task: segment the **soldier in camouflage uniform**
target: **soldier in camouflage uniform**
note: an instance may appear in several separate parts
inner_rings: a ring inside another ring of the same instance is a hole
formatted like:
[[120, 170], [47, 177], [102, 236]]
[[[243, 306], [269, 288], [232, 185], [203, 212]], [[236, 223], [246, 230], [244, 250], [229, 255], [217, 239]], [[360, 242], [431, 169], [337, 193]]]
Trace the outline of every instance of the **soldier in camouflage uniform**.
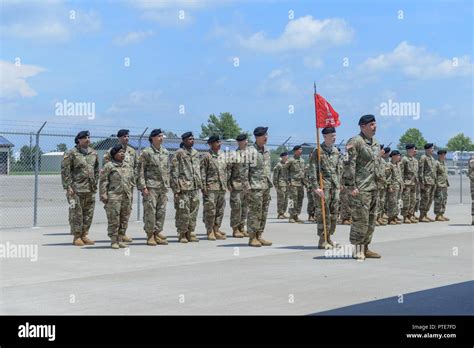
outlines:
[[211, 135], [207, 141], [210, 148], [209, 152], [202, 156], [200, 164], [201, 177], [202, 181], [203, 207], [203, 219], [206, 229], [208, 240], [214, 241], [217, 239], [226, 239], [225, 232], [221, 231], [220, 228], [224, 214], [225, 204], [225, 196], [227, 185], [227, 163], [224, 155], [220, 150], [221, 146], [221, 142], [218, 135]]
[[114, 249], [124, 248], [127, 246], [124, 242], [123, 238], [126, 232], [130, 215], [132, 202], [132, 192], [134, 178], [133, 173], [124, 162], [125, 154], [124, 144], [116, 144], [109, 152], [111, 160], [107, 161], [100, 173], [99, 189], [100, 199], [104, 204], [108, 222], [108, 235], [111, 240], [111, 247]]
[[314, 194], [310, 186], [310, 177], [311, 179], [310, 170], [310, 165], [309, 163], [305, 165], [304, 177], [304, 181], [306, 189], [307, 198], [308, 200], [307, 204], [308, 222], [312, 222], [316, 221], [316, 206]]
[[247, 134], [243, 133], [237, 136], [238, 148], [234, 153], [234, 155], [228, 165], [228, 176], [227, 174], [228, 182], [227, 186], [230, 193], [230, 205], [231, 209], [230, 224], [233, 231], [233, 237], [238, 238], [248, 237], [249, 236], [245, 228], [248, 211], [248, 201], [242, 188], [242, 175], [247, 157], [246, 155], [248, 142], [247, 138]]
[[244, 190], [248, 191], [249, 208], [247, 222], [247, 228], [249, 235], [249, 246], [255, 247], [268, 246], [273, 245], [270, 241], [263, 239], [263, 235], [269, 206], [271, 199], [270, 190], [272, 186], [271, 175], [271, 155], [269, 150], [265, 145], [268, 139], [267, 131], [269, 127], [256, 127], [253, 133], [255, 137], [255, 142], [254, 146], [248, 149], [249, 163], [245, 165], [245, 169], [243, 173], [242, 183]]
[[[117, 137], [120, 144], [124, 146], [125, 150], [125, 157], [123, 161], [123, 166], [128, 167], [131, 172], [132, 176], [132, 193], [131, 195], [133, 204], [133, 187], [135, 187], [138, 176], [137, 169], [138, 171], [138, 160], [136, 152], [134, 148], [128, 145], [129, 141], [129, 129], [120, 129], [117, 133]], [[110, 162], [112, 159], [110, 152], [112, 148], [110, 148], [104, 155], [102, 164], [104, 168], [106, 163]], [[123, 242], [133, 242], [132, 238], [126, 235], [122, 236]]]
[[451, 220], [444, 215], [446, 208], [447, 199], [449, 183], [447, 169], [445, 162], [446, 150], [441, 150], [441, 149], [437, 151], [438, 156], [438, 160], [436, 162], [436, 185], [434, 197], [434, 212], [436, 216], [435, 219], [437, 221], [449, 221]]
[[181, 135], [183, 145], [174, 155], [171, 162], [171, 171], [170, 184], [174, 194], [174, 200], [176, 212], [175, 221], [178, 234], [178, 238], [181, 243], [196, 242], [200, 241], [195, 237], [194, 232], [196, 225], [197, 216], [199, 209], [199, 191], [202, 187], [200, 168], [200, 158], [197, 150], [193, 149], [194, 143], [194, 137], [192, 132], [187, 132]]
[[386, 158], [388, 158], [391, 149], [380, 144], [380, 150], [379, 165], [377, 168], [377, 178], [378, 200], [377, 213], [376, 226], [385, 226], [388, 222], [382, 217], [385, 212], [385, 206], [387, 187], [387, 180], [389, 173], [388, 163], [386, 162]]
[[401, 221], [398, 220], [399, 208], [399, 202], [401, 193], [403, 189], [403, 181], [402, 174], [400, 168], [401, 153], [397, 150], [393, 150], [390, 154], [391, 160], [388, 164], [390, 172], [390, 176], [387, 184], [387, 207], [388, 223], [392, 225], [401, 224]]
[[149, 136], [150, 147], [146, 148], [142, 151], [138, 160], [138, 176], [137, 185], [142, 194], [144, 211], [143, 215], [144, 225], [144, 230], [147, 236], [147, 245], [151, 246], [162, 245], [168, 245], [167, 237], [163, 232], [163, 227], [165, 218], [168, 199], [167, 195], [170, 184], [170, 179], [169, 152], [163, 145], [164, 132], [160, 129], [153, 129]]
[[[347, 175], [342, 175], [341, 181], [340, 202], [340, 206], [339, 219], [343, 225], [352, 225], [351, 209], [350, 200], [351, 192], [346, 188], [350, 183], [346, 181]], [[348, 166], [344, 164], [347, 163], [347, 159], [348, 157], [344, 154], [343, 158], [343, 171], [347, 170]]]
[[414, 216], [416, 201], [416, 192], [418, 172], [418, 165], [416, 158], [414, 157], [415, 151], [415, 144], [406, 144], [407, 155], [403, 157], [400, 165], [404, 186], [402, 191], [402, 195], [403, 205], [401, 210], [401, 214], [403, 217], [403, 222], [408, 224], [413, 223], [417, 223], [418, 219]]
[[97, 152], [90, 147], [90, 135], [89, 131], [80, 131], [75, 139], [76, 146], [64, 155], [61, 166], [62, 187], [68, 192], [66, 194], [69, 205], [69, 222], [72, 234], [74, 235], [73, 244], [77, 246], [92, 245], [96, 243], [87, 237], [92, 221], [95, 205], [95, 197], [99, 176], [99, 164]]
[[[321, 145], [320, 156], [320, 163], [318, 166], [318, 152], [315, 148], [310, 156], [309, 185], [312, 190], [317, 213], [317, 233], [319, 237], [318, 249], [329, 249], [338, 245], [331, 238], [335, 232], [339, 207], [339, 202], [340, 182], [341, 172], [340, 155], [338, 150], [334, 145], [336, 138], [336, 131], [334, 127], [329, 127], [322, 130], [324, 141]], [[326, 230], [327, 236], [324, 236], [324, 230], [321, 198], [325, 198], [324, 199]], [[321, 172], [323, 183], [323, 187], [320, 186], [320, 174]]]
[[277, 192], [277, 219], [284, 219], [289, 217], [286, 212], [288, 205], [288, 174], [287, 169], [288, 153], [284, 152], [280, 154], [280, 161], [275, 166], [273, 170], [273, 177], [272, 175], [273, 184]]
[[469, 176], [470, 180], [471, 200], [471, 213], [472, 223], [470, 224], [474, 225], [474, 157], [472, 154], [471, 157], [469, 161]]
[[304, 160], [301, 156], [302, 152], [302, 148], [301, 145], [298, 145], [293, 148], [294, 153], [293, 157], [289, 160], [287, 166], [288, 178], [289, 188], [288, 186], [289, 198], [289, 215], [290, 213], [289, 222], [292, 223], [303, 223], [305, 222], [298, 217], [301, 212], [304, 195], [304, 172], [305, 164]]
[[419, 161], [416, 156], [417, 154], [417, 149], [415, 145], [413, 158], [415, 159], [416, 168], [417, 176], [416, 174], [415, 194], [415, 202], [414, 211], [413, 215], [418, 222], [419, 222], [419, 215], [418, 217], [414, 214], [418, 212], [419, 212], [420, 204], [420, 200], [421, 196], [420, 191], [420, 186], [419, 167]]
[[427, 214], [429, 211], [433, 202], [436, 182], [436, 161], [432, 156], [434, 144], [430, 143], [424, 144], [425, 154], [421, 156], [419, 164], [420, 190], [420, 222], [434, 222], [435, 220], [428, 217]]
[[376, 167], [380, 153], [380, 145], [374, 137], [376, 130], [376, 123], [374, 115], [363, 115], [358, 122], [361, 130], [360, 134], [350, 139], [346, 145], [346, 150], [348, 154], [347, 165], [347, 170], [344, 170], [344, 175], [347, 175], [347, 184], [346, 188], [350, 190], [351, 194], [351, 207], [352, 223], [350, 233], [350, 240], [351, 244], [355, 245], [353, 257], [359, 260], [363, 260], [366, 258], [380, 258], [381, 256], [376, 252], [369, 250], [368, 246], [371, 242], [375, 226], [378, 198], [378, 194], [375, 176]]

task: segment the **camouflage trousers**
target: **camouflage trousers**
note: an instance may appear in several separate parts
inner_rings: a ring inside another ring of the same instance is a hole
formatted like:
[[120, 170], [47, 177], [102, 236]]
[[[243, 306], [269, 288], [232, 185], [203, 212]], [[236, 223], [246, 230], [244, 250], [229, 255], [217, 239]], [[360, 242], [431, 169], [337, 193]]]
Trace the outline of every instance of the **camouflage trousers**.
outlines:
[[175, 224], [178, 233], [186, 233], [189, 231], [194, 231], [196, 226], [197, 217], [199, 209], [199, 190], [190, 190], [188, 191], [182, 191], [174, 195], [174, 204], [176, 212], [175, 217]]
[[416, 185], [405, 185], [402, 191], [401, 196], [403, 201], [403, 205], [401, 210], [401, 214], [403, 217], [410, 216], [414, 215], [416, 203]]
[[106, 213], [108, 223], [108, 227], [107, 229], [109, 237], [121, 235], [125, 235], [127, 229], [130, 216], [132, 208], [132, 197], [125, 194], [108, 194], [108, 198], [107, 202], [104, 206]]
[[301, 214], [302, 207], [304, 196], [304, 187], [303, 185], [299, 186], [290, 185], [288, 188], [289, 196], [289, 212], [290, 216], [296, 216], [300, 214]]
[[427, 214], [427, 213], [430, 209], [433, 202], [435, 189], [435, 185], [424, 185], [424, 189], [420, 189], [420, 213], [423, 214]]
[[418, 212], [420, 208], [420, 201], [421, 197], [420, 190], [420, 186], [421, 185], [417, 184], [415, 186], [415, 202], [414, 212]]
[[230, 221], [230, 225], [232, 228], [237, 227], [244, 227], [247, 219], [248, 207], [248, 203], [247, 198], [243, 190], [232, 190], [230, 193], [230, 204], [231, 210]]
[[350, 243], [356, 245], [365, 245], [371, 242], [375, 227], [375, 223], [378, 198], [378, 193], [377, 189], [372, 191], [360, 191], [354, 198], [351, 194], [350, 199], [352, 210], [351, 209], [352, 223], [350, 233]]
[[448, 192], [448, 188], [446, 187], [438, 187], [435, 189], [434, 200], [434, 211], [435, 215], [442, 215], [445, 213], [447, 200]]
[[377, 218], [382, 218], [383, 214], [386, 213], [386, 204], [385, 206], [387, 189], [388, 188], [384, 187], [382, 188], [378, 188], [378, 199], [377, 214]]
[[166, 214], [166, 210], [168, 199], [167, 194], [168, 190], [165, 188], [160, 189], [152, 188], [148, 188], [149, 194], [146, 196], [142, 194], [143, 202], [143, 209], [144, 231], [148, 234], [154, 233], [158, 233], [163, 231], [163, 227]]
[[288, 188], [286, 187], [278, 187], [277, 189], [276, 187], [277, 195], [277, 213], [280, 215], [286, 213], [288, 206]]
[[307, 189], [307, 199], [308, 197], [307, 210], [308, 216], [315, 216], [316, 212], [316, 206], [314, 194], [312, 191], [312, 189]]
[[247, 228], [248, 233], [263, 232], [266, 224], [267, 215], [269, 206], [271, 200], [270, 189], [251, 189], [248, 194], [248, 205]]
[[[335, 232], [337, 222], [337, 218], [339, 210], [340, 196], [340, 190], [333, 186], [331, 187], [324, 187], [324, 198], [326, 230], [329, 235], [333, 235]], [[317, 221], [317, 232], [318, 236], [323, 235], [324, 231], [322, 208], [321, 197], [314, 192], [312, 194], [316, 209]]]
[[96, 193], [86, 192], [88, 193], [80, 192], [76, 192], [72, 197], [67, 195], [67, 199], [69, 204], [69, 215], [70, 233], [77, 236], [80, 236], [88, 233], [91, 225], [94, 213], [95, 203], [95, 199]]
[[213, 230], [214, 226], [219, 227], [221, 226], [224, 214], [225, 204], [226, 206], [225, 195], [226, 191], [222, 190], [208, 190], [206, 195], [203, 195], [203, 221], [205, 225], [207, 231]]
[[351, 195], [349, 190], [345, 188], [343, 188], [340, 192], [340, 218], [342, 221], [351, 219], [351, 212], [350, 199]]
[[397, 217], [399, 213], [399, 207], [400, 191], [398, 188], [394, 188], [393, 191], [387, 190], [387, 214], [389, 218], [389, 219]]

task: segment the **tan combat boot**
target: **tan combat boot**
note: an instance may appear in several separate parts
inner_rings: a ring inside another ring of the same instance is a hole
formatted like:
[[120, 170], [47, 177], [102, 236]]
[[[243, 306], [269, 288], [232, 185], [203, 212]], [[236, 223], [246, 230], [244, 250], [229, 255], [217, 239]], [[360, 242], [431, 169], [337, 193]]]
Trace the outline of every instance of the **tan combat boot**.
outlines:
[[118, 235], [118, 240], [117, 238], [119, 248], [127, 248], [127, 243], [126, 245], [123, 241], [123, 237], [122, 235]]
[[342, 221], [343, 226], [344, 225], [351, 225], [351, 220], [346, 220], [348, 219]]
[[389, 218], [389, 220], [388, 224], [391, 225], [396, 225], [398, 224], [396, 220], [396, 218]]
[[426, 215], [424, 216], [431, 222], [435, 222], [435, 220], [431, 218]]
[[289, 222], [290, 223], [296, 223], [295, 217], [291, 216], [290, 215]]
[[365, 258], [381, 258], [381, 255], [373, 251], [369, 250], [368, 245], [368, 244], [364, 246], [365, 252], [364, 251]]
[[296, 223], [303, 224], [304, 222], [304, 221], [300, 219], [298, 215], [296, 215], [294, 219]]
[[380, 223], [377, 219], [375, 222], [375, 226], [380, 226]]
[[427, 222], [425, 223], [431, 222], [431, 220], [427, 218], [428, 217], [424, 214], [420, 214], [420, 218], [419, 221], [422, 222]]
[[154, 232], [156, 233], [154, 233], [154, 238], [157, 244], [160, 245], [168, 245], [168, 241], [165, 239], [160, 238], [159, 233]]
[[285, 213], [283, 214], [285, 218], [289, 218], [290, 217], [289, 213]]
[[261, 247], [262, 245], [258, 240], [256, 236], [256, 233], [249, 233], [249, 246], [254, 247]]
[[85, 245], [80, 236], [79, 235], [75, 235], [73, 239], [73, 245], [76, 246], [83, 246]]
[[406, 224], [410, 224], [412, 223], [408, 216], [405, 216], [403, 220], [403, 223]]
[[249, 237], [249, 235], [245, 229], [245, 227], [243, 224], [239, 226], [239, 230], [242, 234], [245, 237]]
[[178, 240], [181, 243], [188, 243], [188, 239], [187, 238], [186, 233], [179, 233]]
[[318, 249], [332, 249], [333, 247], [329, 242], [325, 241], [324, 234], [323, 232], [319, 237], [318, 245]]
[[152, 246], [156, 246], [157, 244], [156, 239], [155, 241], [155, 237], [153, 233], [148, 233], [147, 236], [147, 245]]
[[188, 231], [186, 234], [186, 237], [189, 242], [199, 242], [199, 240], [194, 234], [194, 237], [192, 231]]
[[214, 232], [216, 236], [216, 240], [217, 239], [225, 240], [226, 239], [226, 235], [225, 232], [221, 231], [218, 226], [214, 226]]
[[256, 237], [257, 235], [257, 240], [259, 241], [262, 246], [271, 246], [272, 244], [272, 242], [270, 241], [268, 241], [262, 238], [263, 231], [259, 231], [261, 232], [257, 232]]
[[436, 215], [435, 220], [435, 221], [439, 221], [440, 222], [444, 221], [441, 215]]
[[126, 235], [123, 235], [122, 237], [122, 241], [128, 243], [134, 242], [132, 241], [134, 240], [130, 237]]
[[442, 217], [444, 221], [450, 221], [450, 219], [445, 216], [444, 215], [443, 213], [441, 216]]
[[162, 233], [164, 232], [158, 232], [158, 234], [157, 234], [159, 238], [163, 240], [167, 240], [167, 236]]
[[111, 248], [114, 249], [119, 249], [120, 247], [118, 241], [118, 237], [116, 236], [111, 236]]
[[217, 240], [216, 239], [216, 237], [214, 233], [213, 229], [209, 230], [208, 229], [207, 234], [208, 240], [213, 241]]
[[409, 216], [410, 221], [415, 224], [416, 223], [418, 223], [418, 219], [416, 219], [414, 215], [410, 215], [412, 216]]
[[366, 257], [363, 248], [364, 248], [363, 245], [354, 245], [353, 254], [353, 256], [352, 257], [357, 260], [364, 261]]
[[277, 219], [285, 219], [285, 218], [284, 214], [278, 214]]
[[243, 238], [244, 236], [240, 231], [238, 227], [233, 227], [233, 237], [236, 238]]
[[84, 244], [87, 245], [94, 245], [95, 243], [96, 242], [88, 238], [88, 233], [86, 232], [82, 234], [81, 238]]

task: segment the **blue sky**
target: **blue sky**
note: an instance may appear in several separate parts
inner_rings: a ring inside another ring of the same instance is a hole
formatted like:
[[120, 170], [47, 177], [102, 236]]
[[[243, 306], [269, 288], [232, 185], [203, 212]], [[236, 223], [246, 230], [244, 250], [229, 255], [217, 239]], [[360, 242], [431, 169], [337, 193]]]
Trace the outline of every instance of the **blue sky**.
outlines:
[[[174, 1], [3, 1], [1, 7], [1, 86], [0, 95], [2, 119], [47, 121], [53, 124], [67, 124], [70, 129], [88, 128], [94, 133], [94, 127], [162, 128], [180, 133], [190, 129], [198, 133], [210, 113], [232, 112], [243, 129], [250, 130], [259, 125], [270, 126], [270, 142], [278, 143], [290, 136], [303, 141], [314, 140], [313, 80], [318, 84], [318, 90], [340, 114], [342, 124], [338, 131], [338, 139], [346, 139], [358, 132], [357, 121], [362, 114], [374, 113], [378, 122], [377, 138], [386, 143], [397, 143], [400, 135], [409, 127], [419, 128], [428, 140], [444, 145], [451, 136], [461, 132], [473, 137], [472, 92], [473, 65], [472, 58], [473, 4], [469, 1]], [[95, 118], [90, 120], [83, 116], [55, 116], [55, 103], [64, 101], [95, 103]], [[380, 115], [381, 104], [390, 101], [397, 103], [419, 103], [420, 117]], [[126, 58], [130, 58], [130, 66], [123, 66]], [[179, 113], [180, 105], [184, 106], [185, 114]], [[290, 106], [294, 106], [294, 113], [289, 113]]]

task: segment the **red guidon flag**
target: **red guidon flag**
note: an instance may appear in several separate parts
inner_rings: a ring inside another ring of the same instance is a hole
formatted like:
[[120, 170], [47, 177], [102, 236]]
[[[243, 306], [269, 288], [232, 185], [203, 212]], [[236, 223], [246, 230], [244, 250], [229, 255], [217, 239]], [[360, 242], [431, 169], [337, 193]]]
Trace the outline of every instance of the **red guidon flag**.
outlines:
[[315, 102], [316, 118], [316, 122], [317, 128], [336, 127], [340, 126], [339, 115], [333, 108], [330, 103], [326, 100], [319, 94], [314, 94]]

